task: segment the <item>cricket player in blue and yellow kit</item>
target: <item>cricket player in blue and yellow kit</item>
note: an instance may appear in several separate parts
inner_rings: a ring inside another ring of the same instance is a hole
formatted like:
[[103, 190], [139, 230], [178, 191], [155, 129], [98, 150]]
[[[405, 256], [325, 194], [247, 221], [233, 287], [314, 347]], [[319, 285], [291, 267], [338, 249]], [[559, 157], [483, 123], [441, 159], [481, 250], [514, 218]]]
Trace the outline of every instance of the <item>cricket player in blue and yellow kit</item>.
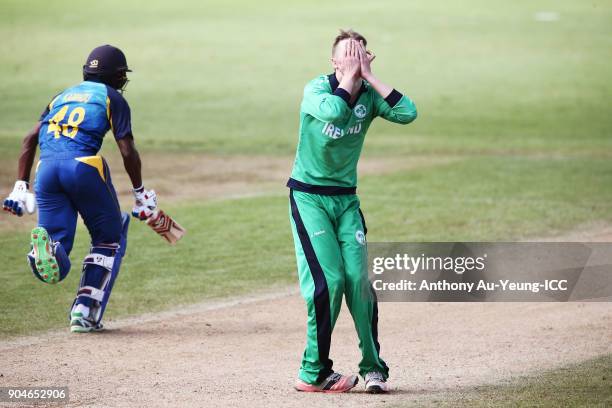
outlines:
[[37, 167], [34, 188], [38, 210], [38, 226], [31, 231], [32, 249], [27, 258], [34, 275], [42, 281], [53, 284], [65, 278], [71, 267], [69, 256], [73, 245], [78, 213], [82, 217], [91, 237], [91, 251], [84, 259], [81, 282], [70, 313], [71, 332], [86, 332], [102, 330], [101, 320], [126, 249], [129, 216], [121, 212], [107, 162], [98, 154], [107, 130], [112, 130], [134, 188], [135, 204], [131, 214], [142, 220], [150, 216], [157, 206], [155, 192], [145, 190], [142, 183], [140, 157], [135, 147], [131, 126], [130, 108], [121, 93], [127, 83], [128, 66], [124, 53], [116, 47], [105, 45], [96, 48], [91, 52], [83, 68], [84, 81], [65, 90], [53, 98], [40, 117], [39, 121], [24, 140], [18, 168], [18, 178], [13, 191], [4, 202], [4, 210], [19, 216], [25, 211], [33, 212], [35, 206], [28, 185], [37, 144], [40, 148], [40, 161]]

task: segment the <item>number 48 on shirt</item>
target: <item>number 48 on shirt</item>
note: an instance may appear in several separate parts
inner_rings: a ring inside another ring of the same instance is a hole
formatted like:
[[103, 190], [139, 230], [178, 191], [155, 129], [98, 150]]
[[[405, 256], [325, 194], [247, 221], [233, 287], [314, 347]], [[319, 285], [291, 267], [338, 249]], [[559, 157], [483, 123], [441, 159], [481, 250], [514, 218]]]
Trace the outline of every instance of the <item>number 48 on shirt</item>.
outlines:
[[58, 138], [62, 135], [73, 139], [78, 134], [78, 127], [83, 121], [85, 117], [85, 108], [78, 106], [73, 108], [68, 115], [66, 123], [61, 123], [65, 118], [70, 106], [66, 105], [53, 116], [49, 121], [47, 133], [54, 133], [54, 138]]

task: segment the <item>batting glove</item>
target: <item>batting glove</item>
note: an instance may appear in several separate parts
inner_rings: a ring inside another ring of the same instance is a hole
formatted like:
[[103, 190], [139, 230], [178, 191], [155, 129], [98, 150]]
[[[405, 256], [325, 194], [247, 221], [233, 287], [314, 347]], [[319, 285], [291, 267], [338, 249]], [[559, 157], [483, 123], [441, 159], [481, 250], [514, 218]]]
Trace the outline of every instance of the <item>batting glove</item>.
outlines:
[[135, 203], [132, 210], [132, 216], [141, 220], [145, 220], [149, 218], [157, 208], [157, 201], [156, 194], [154, 190], [145, 190], [144, 187], [140, 187], [140, 188], [132, 190], [135, 198]]
[[10, 195], [3, 201], [3, 210], [21, 217], [24, 213], [24, 211], [30, 214], [34, 213], [36, 208], [34, 195], [28, 191], [28, 183], [19, 179], [15, 184], [14, 188]]

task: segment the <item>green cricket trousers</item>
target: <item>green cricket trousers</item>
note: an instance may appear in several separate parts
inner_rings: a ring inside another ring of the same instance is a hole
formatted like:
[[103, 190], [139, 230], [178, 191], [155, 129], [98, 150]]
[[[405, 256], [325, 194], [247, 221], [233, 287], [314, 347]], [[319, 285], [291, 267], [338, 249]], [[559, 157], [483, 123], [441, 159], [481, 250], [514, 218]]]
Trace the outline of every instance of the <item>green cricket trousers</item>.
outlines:
[[309, 384], [318, 384], [333, 372], [332, 361], [329, 356], [332, 331], [338, 316], [344, 294], [357, 331], [362, 358], [359, 364], [359, 372], [362, 377], [370, 371], [381, 372], [386, 380], [389, 368], [379, 355], [380, 348], [377, 337], [378, 312], [375, 294], [368, 279], [367, 264], [366, 226], [360, 207], [360, 203], [356, 194], [340, 195], [322, 195], [290, 190], [290, 216], [294, 240], [301, 294], [306, 302], [308, 316], [307, 323], [307, 341], [298, 377]]

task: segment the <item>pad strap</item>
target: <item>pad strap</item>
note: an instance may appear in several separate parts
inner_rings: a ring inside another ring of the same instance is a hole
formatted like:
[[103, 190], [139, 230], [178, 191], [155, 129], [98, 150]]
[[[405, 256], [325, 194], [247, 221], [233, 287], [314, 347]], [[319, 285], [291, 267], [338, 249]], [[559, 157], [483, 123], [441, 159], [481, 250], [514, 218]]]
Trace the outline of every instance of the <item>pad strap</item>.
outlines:
[[89, 253], [84, 259], [83, 264], [92, 264], [101, 266], [111, 272], [113, 265], [115, 257], [113, 256], [106, 256], [101, 254], [95, 253]]
[[95, 300], [99, 302], [102, 302], [105, 292], [106, 291], [98, 289], [91, 286], [84, 286], [79, 289], [77, 293], [77, 297], [87, 297]]

